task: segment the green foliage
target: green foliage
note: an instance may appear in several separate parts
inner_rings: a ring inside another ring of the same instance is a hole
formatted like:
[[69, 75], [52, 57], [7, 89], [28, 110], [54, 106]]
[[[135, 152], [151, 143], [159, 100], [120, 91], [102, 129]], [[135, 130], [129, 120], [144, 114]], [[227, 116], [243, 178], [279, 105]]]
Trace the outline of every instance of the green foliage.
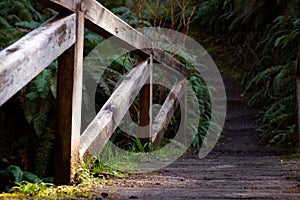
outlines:
[[[300, 40], [300, 22], [298, 9], [300, 5], [300, 1], [293, 1], [293, 5], [282, 0], [272, 2], [265, 0], [261, 1], [249, 0], [242, 1], [220, 0], [186, 1], [184, 7], [178, 6], [171, 11], [170, 5], [179, 1], [166, 1], [159, 4], [157, 9], [154, 1], [143, 2], [141, 15], [140, 8], [132, 7], [125, 7], [124, 1], [104, 1], [105, 5], [110, 6], [115, 14], [135, 28], [141, 25], [150, 26], [156, 19], [160, 19], [160, 25], [174, 23], [180, 24], [192, 14], [194, 6], [198, 7], [192, 21], [206, 30], [220, 35], [216, 42], [227, 42], [231, 45], [239, 46], [243, 50], [235, 57], [241, 57], [246, 83], [243, 95], [250, 93], [249, 105], [260, 108], [262, 124], [259, 129], [262, 133], [262, 140], [274, 143], [283, 143], [292, 144], [295, 133], [295, 53]], [[34, 152], [34, 171], [39, 176], [45, 176], [50, 154], [53, 148], [55, 119], [55, 107], [57, 70], [56, 63], [53, 63], [25, 87], [19, 93], [26, 120], [32, 127], [32, 131], [27, 131], [29, 136], [19, 142], [18, 146], [31, 140], [32, 147]], [[49, 16], [42, 14], [42, 7], [30, 0], [17, 1], [9, 0], [2, 0], [0, 4], [0, 49], [4, 48], [31, 30], [35, 28]], [[88, 58], [92, 67], [88, 69], [92, 79], [97, 80], [98, 86], [96, 97], [96, 110], [99, 110], [117, 85], [119, 80], [134, 67], [135, 58], [129, 53], [115, 59], [111, 66], [105, 69], [104, 78], [100, 79], [99, 74], [94, 71], [92, 63], [104, 63], [108, 61], [95, 52]], [[198, 147], [207, 142], [205, 138], [209, 124], [215, 116], [211, 116], [211, 106], [210, 97], [207, 86], [196, 69], [184, 59], [179, 56], [174, 56], [179, 60], [187, 65], [191, 72], [190, 82], [198, 98], [199, 108], [201, 114], [198, 128], [189, 122], [188, 132], [198, 132], [192, 145]], [[78, 171], [77, 184], [91, 183], [95, 177], [117, 176], [119, 172], [107, 166], [115, 166], [130, 171], [136, 166], [127, 165], [136, 158], [118, 155], [111, 147], [107, 146], [99, 162], [91, 167], [84, 167]], [[0, 174], [12, 174], [18, 183], [14, 190], [27, 195], [46, 194], [49, 188], [54, 189], [53, 185], [45, 183], [29, 172], [22, 171], [19, 167], [11, 165], [5, 171], [1, 170]], [[132, 135], [120, 142], [123, 135], [122, 131], [116, 131], [110, 140], [136, 153], [144, 153], [153, 147], [148, 143], [144, 144], [139, 137]], [[104, 39], [85, 29], [85, 45], [84, 54], [87, 55]], [[138, 98], [131, 107], [131, 114], [138, 117]], [[115, 51], [114, 45], [106, 47], [107, 52]], [[88, 99], [84, 96], [83, 102], [87, 105]], [[72, 188], [67, 194], [76, 193]], [[164, 142], [169, 142], [173, 139], [166, 138]], [[56, 187], [56, 191], [65, 190]], [[84, 93], [89, 93], [84, 87]], [[101, 163], [104, 159], [107, 163]], [[23, 180], [31, 181], [35, 183], [27, 182]], [[174, 124], [178, 121], [173, 119]], [[157, 96], [159, 102], [161, 97]], [[127, 1], [132, 3], [136, 1]], [[220, 128], [215, 125], [216, 129]]]
[[130, 25], [134, 27], [135, 27], [140, 24], [144, 24], [142, 25], [150, 27], [152, 26], [150, 22], [145, 20], [139, 19], [138, 18], [136, 14], [129, 8], [125, 7], [120, 7], [116, 8], [113, 8], [112, 11], [114, 13], [120, 18], [124, 21], [128, 23]]
[[[223, 3], [222, 1], [214, 0], [209, 0], [207, 1], [200, 1], [199, 4], [198, 8], [194, 17], [193, 18], [194, 21], [198, 21], [199, 20], [200, 25], [204, 27], [208, 27], [210, 31], [211, 30], [214, 30], [219, 28], [217, 27], [221, 24], [219, 23], [218, 23], [221, 13], [220, 9]], [[227, 2], [226, 0], [224, 3], [224, 7], [225, 6], [225, 2]]]
[[198, 3], [199, 8], [197, 10], [193, 20], [200, 25], [203, 29], [208, 30], [218, 38], [215, 42], [223, 41], [223, 44], [235, 45], [237, 50], [235, 56], [237, 59], [235, 65], [240, 65], [243, 76], [241, 82], [245, 83], [245, 90], [242, 95], [250, 94], [249, 105], [257, 107], [261, 112], [261, 125], [259, 129], [262, 133], [261, 137], [265, 142], [278, 143], [289, 145], [295, 143], [295, 128], [296, 124], [295, 107], [295, 62], [298, 46], [300, 42], [300, 24], [299, 13], [300, 1], [297, 0], [289, 1], [282, 0], [278, 1], [270, 1], [266, 0], [258, 1], [253, 0], [237, 1], [232, 1], [224, 0], [220, 1], [210, 0], [203, 0]]
[[[54, 178], [48, 177], [41, 179], [37, 176], [27, 171], [23, 171], [17, 166], [10, 165], [6, 170], [0, 170], [0, 175], [12, 174], [16, 184], [12, 187], [7, 189], [8, 193], [4, 193], [0, 194], [0, 198], [9, 199], [14, 198], [21, 199], [25, 198], [42, 199], [51, 197], [55, 199], [78, 198], [91, 198], [95, 196], [93, 187], [96, 185], [100, 186], [100, 181], [105, 181], [104, 179], [98, 178], [100, 177], [97, 170], [98, 169], [94, 163], [94, 158], [90, 158], [90, 162], [87, 162], [86, 165], [78, 170], [76, 179], [74, 181], [74, 185], [66, 186], [56, 186], [52, 183]], [[120, 176], [119, 173], [116, 173], [116, 175]], [[105, 171], [102, 172], [105, 173]]]
[[26, 98], [27, 98], [31, 101], [33, 101], [38, 98], [46, 99], [50, 94], [51, 88], [53, 73], [55, 73], [55, 63], [52, 68], [54, 69], [51, 69], [51, 66], [48, 68], [44, 70], [34, 79], [30, 82], [29, 86], [31, 91], [30, 92], [26, 94]]
[[24, 181], [16, 183], [17, 185], [18, 186], [14, 186], [13, 189], [15, 192], [25, 194], [23, 195], [28, 195], [33, 196], [31, 195], [36, 195], [41, 191], [47, 190], [54, 185], [50, 183], [45, 183], [41, 181], [33, 183], [27, 181]]
[[[196, 119], [190, 118], [188, 122], [187, 132], [193, 133], [197, 133], [197, 134], [192, 144], [193, 147], [199, 148], [203, 145], [206, 145], [206, 136], [208, 129], [210, 123], [212, 118], [211, 113], [211, 99], [208, 88], [203, 78], [195, 66], [194, 66], [186, 60], [180, 56], [176, 55], [175, 57], [182, 63], [190, 70], [190, 76], [189, 83], [192, 87], [194, 93], [196, 94], [199, 106], [199, 111], [200, 113], [199, 122], [197, 123], [192, 122]], [[192, 55], [186, 55], [186, 59], [187, 58]], [[193, 110], [188, 111], [193, 113]], [[193, 116], [195, 114], [193, 114], [189, 116]], [[185, 55], [185, 53], [182, 54]], [[214, 127], [217, 128], [219, 127]]]
[[14, 177], [15, 181], [20, 182], [23, 178], [23, 171], [17, 166], [16, 166], [11, 165], [7, 167], [6, 170], [1, 170], [0, 173], [6, 175], [6, 174], [10, 174], [11, 173]]
[[104, 149], [98, 157], [98, 162], [94, 167], [93, 171], [97, 173], [111, 176], [115, 176], [122, 175], [118, 172], [120, 171], [133, 171], [137, 167], [135, 163], [135, 159], [136, 159], [133, 153], [129, 151], [122, 152], [120, 153], [112, 143], [108, 143], [104, 148]]
[[[256, 53], [261, 49], [264, 50], [255, 58], [260, 62], [256, 62], [257, 66], [262, 70], [257, 72], [255, 76], [246, 86], [245, 92], [254, 86], [257, 88], [250, 99], [249, 104], [253, 106], [264, 106], [262, 124], [259, 130], [262, 132], [262, 139], [265, 141], [269, 141], [274, 144], [281, 144], [292, 145], [295, 141], [295, 124], [296, 120], [295, 109], [295, 78], [296, 80], [295, 71], [296, 66], [294, 61], [296, 57], [297, 47], [300, 42], [299, 27], [299, 19], [293, 16], [280, 16], [275, 19], [273, 24], [271, 26], [270, 33], [267, 34], [265, 39], [256, 46]], [[269, 55], [276, 55], [276, 57], [269, 57]], [[279, 65], [275, 65], [277, 62]]]
[[[24, 118], [26, 119], [31, 128], [22, 137], [16, 146], [23, 148], [30, 146], [33, 153], [29, 170], [33, 170], [37, 176], [28, 172], [22, 170], [16, 166], [11, 166], [2, 173], [9, 173], [13, 175], [18, 185], [13, 188], [17, 193], [21, 193], [25, 195], [34, 195], [45, 194], [48, 189], [52, 190], [55, 186], [46, 183], [36, 176], [42, 177], [46, 175], [50, 156], [53, 148], [53, 144], [55, 137], [55, 117], [56, 107], [55, 103], [56, 93], [57, 63], [54, 62], [21, 90], [17, 96], [21, 99], [20, 103], [22, 104]], [[15, 41], [28, 32], [36, 28], [50, 16], [42, 14], [44, 8], [30, 0], [17, 1], [9, 0], [3, 0], [0, 3], [1, 14], [0, 12], [0, 49], [4, 48]], [[94, 79], [98, 81], [99, 86], [96, 99], [97, 103], [96, 108], [100, 109], [106, 99], [112, 92], [123, 75], [132, 69], [136, 60], [131, 54], [127, 53], [120, 57], [116, 58], [110, 67], [105, 70], [105, 79], [99, 79], [98, 74], [93, 71], [89, 71]], [[117, 7], [112, 9], [115, 14], [134, 27], [141, 25], [150, 26], [154, 17], [150, 10], [154, 6], [154, 2], [149, 2], [149, 7], [147, 7], [145, 16], [139, 17], [137, 13], [121, 4]], [[91, 169], [84, 168], [79, 171], [79, 180], [78, 184], [82, 184], [87, 181], [92, 180], [92, 177], [107, 173], [115, 176], [119, 174], [117, 171], [109, 171], [106, 164], [100, 163]], [[84, 54], [86, 55], [94, 49], [104, 39], [85, 29], [85, 45]], [[143, 153], [152, 148], [149, 143], [143, 144], [139, 137], [134, 136], [130, 139], [131, 151], [139, 152]], [[128, 160], [136, 158], [123, 158], [107, 150], [108, 161], [114, 165], [120, 161]], [[158, 18], [168, 18], [165, 12], [168, 7], [168, 3], [161, 3], [156, 16]], [[193, 81], [196, 89], [200, 96], [205, 94], [203, 84], [195, 79]], [[133, 113], [137, 114], [138, 101], [133, 104]], [[124, 165], [123, 169], [132, 170], [133, 166]], [[106, 51], [115, 51], [114, 46], [109, 46]], [[180, 19], [180, 13], [178, 9], [174, 15]], [[186, 17], [193, 11], [189, 8], [187, 8]], [[104, 59], [96, 55], [92, 59], [99, 60]], [[210, 117], [200, 119], [206, 122]], [[203, 128], [200, 135], [207, 131]], [[204, 110], [209, 103], [200, 109]], [[116, 138], [119, 133], [117, 131], [114, 136]], [[199, 145], [201, 139], [194, 144]], [[83, 102], [87, 102], [85, 98]], [[190, 127], [194, 129], [198, 127]]]
[[99, 44], [104, 40], [104, 38], [100, 36], [95, 34], [87, 29], [85, 29], [84, 32], [84, 56], [86, 56]]
[[40, 178], [34, 174], [26, 171], [22, 171], [19, 166], [10, 165], [4, 170], [0, 170], [0, 175], [7, 175], [11, 174], [14, 178], [14, 181], [17, 182], [23, 182], [21, 181], [25, 180], [33, 182], [37, 182], [40, 181]]
[[[18, 199], [23, 198], [27, 198], [42, 199], [51, 197], [55, 199], [76, 198], [90, 198], [94, 197], [94, 185], [100, 186], [100, 181], [104, 181], [104, 179], [99, 179], [98, 168], [94, 163], [94, 158], [91, 158], [89, 162], [86, 163], [86, 165], [78, 170], [76, 179], [74, 181], [74, 185], [66, 186], [56, 186], [52, 183], [54, 178], [48, 177], [41, 179], [37, 176], [31, 173], [26, 171], [22, 171], [18, 166], [8, 166], [6, 170], [1, 170], [0, 175], [5, 175], [9, 174], [13, 175], [16, 184], [12, 187], [7, 189], [8, 193], [4, 193], [0, 194], [0, 198], [16, 198]], [[119, 173], [116, 173], [116, 175], [120, 176]], [[105, 171], [102, 172], [105, 173]]]
[[64, 199], [91, 198], [95, 198], [96, 195], [92, 186], [93, 184], [97, 184], [97, 181], [92, 184], [88, 185], [84, 184], [80, 184], [75, 186], [65, 186], [67, 185], [59, 186], [55, 186], [54, 184], [50, 183], [46, 183], [42, 181], [40, 181], [33, 183], [27, 181], [17, 182], [17, 186], [13, 187], [12, 191], [10, 191], [14, 193], [4, 193], [0, 194], [0, 197], [6, 199], [49, 199], [47, 198], [56, 199]]
[[[95, 108], [91, 108], [89, 102], [94, 101], [96, 105], [96, 111], [99, 111], [109, 97], [112, 93], [116, 86], [118, 82], [123, 76], [126, 73], [131, 69], [132, 69], [134, 60], [132, 56], [128, 53], [126, 51], [122, 51], [121, 54], [122, 56], [112, 58], [110, 55], [116, 55], [115, 51], [117, 51], [114, 45], [107, 45], [106, 51], [108, 55], [100, 55], [96, 47], [85, 59], [85, 70], [83, 79], [83, 83], [89, 83], [93, 81], [97, 82], [98, 86], [97, 85], [96, 95], [95, 99], [92, 99], [94, 94], [91, 95], [90, 87], [83, 86], [83, 108], [85, 113], [91, 113]], [[89, 116], [84, 119], [82, 126], [83, 128], [87, 126], [90, 122], [94, 116]], [[102, 73], [100, 78], [100, 72]], [[106, 56], [109, 58], [104, 58]]]
[[43, 7], [34, 2], [30, 0], [17, 1], [11, 0], [2, 0], [0, 3], [0, 11], [1, 9], [0, 18], [0, 50], [6, 47], [15, 41], [26, 33], [40, 25], [40, 23], [46, 20], [50, 15], [41, 15]]
[[[168, 142], [169, 144], [168, 148], [162, 148], [158, 147], [158, 149], [154, 149], [153, 147], [147, 147], [150, 149], [150, 153], [146, 153], [145, 149], [141, 150], [133, 146], [133, 149], [128, 149], [127, 151], [121, 150], [120, 152], [120, 147], [116, 147], [116, 145], [110, 142], [105, 146], [103, 151], [99, 155], [97, 160], [92, 168], [92, 172], [98, 176], [106, 178], [109, 177], [123, 177], [127, 175], [127, 173], [134, 172], [141, 170], [140, 166], [144, 166], [145, 163], [152, 162], [155, 160], [168, 160], [171, 158], [180, 156], [185, 149], [187, 148], [182, 144], [170, 138]], [[157, 151], [151, 151], [151, 150], [159, 150]]]
[[135, 140], [134, 145], [135, 143], [135, 148], [138, 150], [134, 150], [132, 149], [133, 152], [146, 152], [146, 148], [148, 144], [149, 146], [149, 142], [144, 144], [143, 144], [141, 140], [138, 136], [134, 135]]
[[[52, 81], [56, 78], [56, 64], [54, 63], [41, 73], [18, 93], [11, 101], [15, 101], [17, 100], [24, 112], [15, 113], [16, 118], [25, 118], [31, 126], [30, 128], [24, 128], [22, 133], [18, 133], [20, 138], [15, 138], [16, 140], [11, 144], [4, 140], [2, 145], [6, 145], [1, 153], [4, 151], [9, 154], [18, 153], [20, 151], [25, 151], [24, 155], [17, 155], [17, 157], [22, 158], [22, 161], [9, 161], [9, 162], [25, 165], [21, 167], [28, 168], [40, 176], [46, 176], [46, 168], [48, 167], [49, 157], [53, 147], [55, 118], [55, 102], [54, 98], [56, 94], [56, 81]], [[53, 12], [43, 13], [43, 12], [48, 10], [31, 0], [13, 1], [15, 0], [2, 0], [0, 3], [1, 14], [0, 12], [0, 50], [6, 47], [17, 40], [25, 34], [38, 27], [43, 22], [51, 16]], [[21, 171], [15, 166], [14, 176], [18, 172], [27, 180], [32, 181], [33, 176], [26, 172], [21, 173]], [[5, 123], [9, 122], [9, 119], [3, 119]], [[18, 177], [17, 181], [23, 180]], [[6, 156], [5, 154], [1, 156]]]
[[43, 71], [24, 88], [22, 89], [26, 95], [24, 106], [24, 113], [25, 117], [29, 124], [33, 126], [35, 133], [36, 150], [35, 159], [35, 173], [41, 176], [44, 175], [48, 165], [50, 154], [52, 150], [55, 136], [55, 94], [52, 88], [56, 88], [56, 81], [52, 81], [56, 76], [57, 71], [56, 68], [56, 63], [51, 63], [53, 64]]
[[28, 30], [32, 30], [36, 28], [40, 25], [40, 23], [33, 21], [30, 22], [26, 21], [19, 21], [21, 22], [17, 22], [14, 24], [18, 27], [23, 28]]
[[108, 168], [102, 168], [102, 164], [101, 166], [98, 165], [97, 158], [93, 156], [94, 157], [89, 158], [89, 159], [82, 167], [78, 169], [74, 178], [72, 181], [74, 184], [79, 185], [79, 184], [84, 185], [94, 184], [96, 182], [100, 181], [104, 181], [106, 177], [103, 176], [103, 174], [109, 173], [110, 169]]

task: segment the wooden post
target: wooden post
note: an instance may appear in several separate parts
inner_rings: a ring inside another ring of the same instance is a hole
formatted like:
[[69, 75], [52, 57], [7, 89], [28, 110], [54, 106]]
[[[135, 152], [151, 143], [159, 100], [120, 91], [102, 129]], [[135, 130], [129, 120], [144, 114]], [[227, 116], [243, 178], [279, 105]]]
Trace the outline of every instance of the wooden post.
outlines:
[[[82, 85], [82, 76], [83, 54], [84, 28], [84, 13], [77, 9], [76, 16], [76, 43], [61, 55], [58, 60], [57, 107], [57, 124], [55, 150], [55, 160], [54, 177], [57, 184], [68, 184], [74, 176], [77, 168], [80, 163], [79, 156], [80, 139], [81, 111]], [[77, 6], [80, 6], [79, 1]]]
[[187, 95], [188, 85], [187, 80], [184, 84], [183, 89], [183, 95], [180, 103], [181, 109], [181, 119], [180, 126], [183, 128], [179, 130], [179, 141], [185, 145], [189, 145], [187, 143], [187, 136], [186, 138], [187, 130], [187, 118], [188, 114], [187, 107]]
[[151, 143], [152, 140], [152, 130], [153, 114], [152, 110], [153, 100], [153, 56], [154, 55], [150, 54], [150, 72], [149, 79], [150, 93], [149, 102], [150, 106], [149, 111], [149, 139]]
[[144, 134], [143, 132], [142, 135], [145, 138], [141, 138], [142, 143], [144, 144], [151, 141], [152, 121], [152, 95], [153, 97], [152, 86], [153, 62], [153, 58], [151, 54], [150, 55], [150, 66], [149, 71], [150, 69], [150, 74], [147, 82], [145, 82], [149, 84], [143, 86], [140, 92], [140, 102], [139, 106], [140, 114], [140, 126], [149, 126], [149, 127]]
[[297, 89], [296, 93], [297, 97], [297, 107], [298, 113], [296, 114], [298, 114], [297, 118], [298, 134], [298, 143], [300, 147], [300, 43], [299, 45], [297, 57], [296, 70], [296, 85]]

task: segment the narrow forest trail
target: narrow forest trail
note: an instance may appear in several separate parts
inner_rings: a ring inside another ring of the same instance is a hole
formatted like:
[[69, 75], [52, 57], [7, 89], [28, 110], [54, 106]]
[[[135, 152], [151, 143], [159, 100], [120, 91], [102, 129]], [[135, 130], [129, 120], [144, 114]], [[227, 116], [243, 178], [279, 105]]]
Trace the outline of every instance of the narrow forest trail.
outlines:
[[296, 175], [300, 173], [300, 160], [291, 160], [286, 156], [277, 154], [273, 151], [264, 147], [257, 142], [257, 135], [255, 131], [257, 127], [256, 117], [256, 112], [246, 107], [246, 100], [241, 98], [239, 86], [234, 83], [229, 77], [224, 79], [227, 94], [228, 106], [226, 121], [222, 136], [213, 151], [204, 159], [199, 159], [196, 151], [184, 156], [171, 165], [156, 172], [144, 174], [131, 175], [130, 177], [114, 179], [110, 180], [109, 183], [98, 189], [99, 198], [106, 199], [300, 199], [300, 182], [295, 179]]

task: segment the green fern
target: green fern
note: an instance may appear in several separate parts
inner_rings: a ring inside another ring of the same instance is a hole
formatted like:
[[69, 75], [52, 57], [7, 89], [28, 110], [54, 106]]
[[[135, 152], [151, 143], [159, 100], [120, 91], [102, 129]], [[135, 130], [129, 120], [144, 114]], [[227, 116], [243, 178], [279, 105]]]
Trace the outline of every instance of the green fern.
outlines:
[[275, 77], [273, 81], [273, 87], [275, 96], [276, 95], [278, 95], [286, 91], [285, 85], [288, 84], [285, 82], [290, 81], [289, 74], [293, 74], [294, 70], [295, 72], [295, 67], [294, 63], [290, 63], [284, 66], [283, 67]]
[[[46, 68], [48, 69], [43, 70], [30, 84], [30, 85], [32, 92], [38, 93], [34, 96], [42, 97], [41, 98], [45, 99], [48, 97], [50, 90], [51, 83], [51, 79], [53, 75], [52, 69]], [[29, 97], [31, 96], [27, 95], [29, 96], [25, 96], [31, 100], [35, 100]]]
[[26, 21], [19, 21], [21, 22], [17, 22], [15, 25], [18, 27], [24, 28], [30, 30], [32, 30], [36, 28], [40, 25], [40, 23], [33, 21], [30, 22]]
[[6, 19], [0, 16], [0, 23], [1, 27], [3, 27], [9, 30], [13, 28]]
[[55, 130], [55, 125], [53, 122], [52, 126], [49, 126], [49, 122], [47, 127], [48, 127], [40, 137], [38, 141], [37, 154], [36, 153], [35, 164], [35, 174], [37, 174], [39, 176], [45, 176], [47, 167], [48, 167], [50, 155], [52, 151], [54, 144], [55, 134], [53, 130]]
[[256, 86], [260, 83], [265, 81], [267, 79], [271, 77], [280, 70], [282, 69], [282, 66], [275, 66], [271, 67], [259, 73], [249, 82], [245, 88], [244, 93], [243, 91], [242, 96], [246, 96], [244, 95], [249, 91], [251, 87]]
[[116, 7], [118, 8], [113, 8], [111, 9], [113, 13], [114, 13], [120, 18], [124, 21], [128, 23], [130, 25], [134, 27], [138, 25], [138, 24], [142, 24], [142, 25], [150, 27], [152, 26], [150, 22], [146, 20], [139, 20], [136, 14], [129, 9], [130, 8], [124, 7]]

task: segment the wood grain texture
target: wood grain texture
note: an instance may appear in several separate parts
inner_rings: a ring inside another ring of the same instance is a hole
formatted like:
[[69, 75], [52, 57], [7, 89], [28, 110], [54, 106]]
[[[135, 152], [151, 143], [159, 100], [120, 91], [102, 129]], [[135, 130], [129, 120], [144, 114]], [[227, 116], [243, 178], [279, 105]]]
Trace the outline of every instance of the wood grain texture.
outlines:
[[73, 74], [74, 78], [73, 84], [72, 107], [72, 124], [71, 143], [72, 147], [71, 148], [71, 172], [70, 176], [71, 180], [75, 175], [76, 172], [80, 166], [80, 159], [79, 155], [80, 145], [81, 118], [82, 94], [83, 69], [84, 39], [84, 13], [77, 9], [77, 19], [76, 34], [75, 53], [75, 57]]
[[[185, 66], [170, 55], [162, 50], [156, 45], [141, 33], [139, 32], [123, 21], [102, 5], [94, 0], [85, 0], [82, 6], [83, 6], [86, 14], [86, 18], [96, 26], [89, 27], [94, 31], [104, 36], [108, 37], [112, 35], [117, 37], [124, 42], [128, 44], [124, 46], [129, 48], [128, 45], [135, 49], [139, 50], [148, 55], [153, 54], [153, 59], [159, 62], [168, 68], [172, 68], [184, 76], [189, 78], [189, 70]], [[130, 31], [130, 34], [122, 34], [126, 31]], [[120, 42], [121, 46], [125, 44]], [[143, 48], [145, 47], [152, 47], [150, 48]]]
[[52, 0], [48, 2], [52, 2], [57, 3], [57, 4], [67, 8], [74, 11], [78, 8], [77, 7], [78, 0]]
[[71, 181], [80, 165], [79, 153], [80, 143], [81, 106], [82, 94], [82, 81], [83, 59], [84, 24], [84, 14], [77, 10], [76, 21], [76, 43], [59, 57], [58, 67], [57, 110], [57, 124], [55, 148], [56, 152], [55, 157], [56, 162], [54, 171], [55, 179], [58, 184], [67, 184]]
[[296, 72], [296, 82], [297, 102], [298, 120], [297, 118], [298, 125], [297, 123], [298, 127], [298, 144], [300, 147], [300, 43], [299, 45], [297, 57]]
[[50, 64], [61, 54], [67, 49], [75, 43], [75, 14], [63, 18], [57, 17], [26, 35], [18, 41], [0, 52], [0, 106], [16, 93]]
[[152, 125], [153, 129], [152, 136], [152, 141], [154, 146], [158, 146], [161, 142], [163, 140], [164, 134], [169, 123], [172, 117], [175, 110], [179, 103], [179, 99], [182, 102], [181, 98], [184, 96], [184, 93], [186, 89], [185, 84], [186, 86], [186, 80], [184, 79], [173, 86], [165, 101], [154, 120]]
[[[137, 50], [136, 52], [140, 54], [147, 55], [153, 54], [153, 59], [162, 64], [168, 69], [173, 69], [175, 73], [179, 73], [188, 78], [189, 78], [190, 74], [188, 69], [184, 65], [167, 53], [162, 50], [156, 45], [141, 33], [136, 30], [118, 17], [98, 2], [94, 0], [84, 0], [81, 4], [81, 10], [85, 12], [85, 18], [87, 19], [86, 26], [91, 30], [107, 38], [111, 36], [115, 36], [120, 39], [119, 44], [130, 50]], [[70, 1], [66, 0], [52, 0], [48, 1], [44, 0], [35, 0], [54, 9], [60, 12], [64, 13], [70, 11], [75, 12], [76, 8], [75, 4], [73, 2], [74, 0]], [[130, 34], [122, 34], [126, 31], [130, 31]]]
[[153, 58], [151, 54], [150, 57], [150, 68], [149, 66], [150, 73], [149, 77], [146, 83], [142, 88], [140, 92], [140, 97], [139, 110], [140, 114], [139, 115], [140, 119], [140, 123], [139, 125], [143, 127], [148, 125], [148, 129], [142, 129], [139, 131], [143, 131], [145, 133], [139, 133], [140, 137], [141, 135], [143, 136], [141, 139], [142, 143], [146, 143], [150, 141], [151, 137], [152, 127], [152, 114], [153, 94], [153, 84], [152, 86], [153, 78]]
[[297, 129], [298, 133], [298, 142], [300, 147], [300, 79], [298, 76], [296, 79], [296, 88], [297, 92], [296, 90], [297, 96], [297, 119], [298, 131]]
[[149, 68], [148, 59], [136, 67], [129, 72], [123, 80], [119, 86], [113, 93], [107, 101], [94, 119], [86, 129], [81, 136], [81, 142], [80, 157], [84, 160], [91, 155], [96, 155], [101, 152], [121, 120], [124, 116], [145, 82], [146, 82], [149, 77]]
[[56, 11], [62, 13], [66, 14], [70, 14], [76, 12], [76, 1], [79, 1], [77, 0], [33, 0], [40, 3], [46, 6], [47, 7], [51, 8]]
[[73, 122], [72, 115], [72, 101], [73, 89], [72, 91], [73, 83], [73, 73], [75, 50], [75, 45], [73, 45], [60, 56], [58, 60], [58, 69], [57, 92], [57, 119], [56, 128], [55, 143], [54, 147], [55, 151], [55, 155], [54, 176], [56, 184], [67, 184], [70, 182], [71, 168], [71, 154], [72, 144], [71, 140], [72, 136], [72, 126]]

